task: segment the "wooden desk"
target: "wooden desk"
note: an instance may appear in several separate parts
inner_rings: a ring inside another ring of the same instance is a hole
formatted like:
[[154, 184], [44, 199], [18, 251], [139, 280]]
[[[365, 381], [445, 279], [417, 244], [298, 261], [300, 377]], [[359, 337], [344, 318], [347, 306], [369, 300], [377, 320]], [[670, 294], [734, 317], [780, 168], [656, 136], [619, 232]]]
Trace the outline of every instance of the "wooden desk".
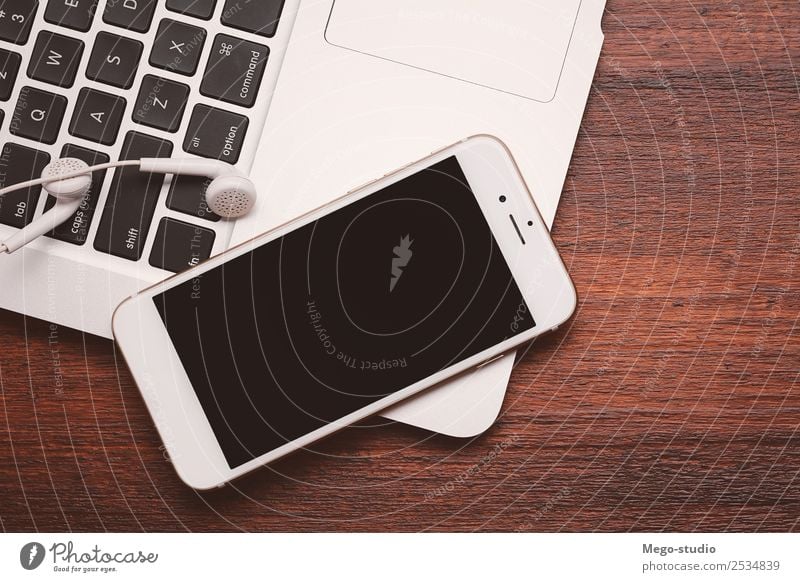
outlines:
[[0, 388], [0, 524], [3, 530], [93, 531], [523, 530], [527, 531], [712, 530], [788, 530], [800, 527], [800, 480], [800, 334], [796, 331], [800, 309], [800, 99], [800, 13], [797, 2], [712, 2], [609, 0], [604, 23], [607, 39], [554, 231], [582, 298], [577, 316], [568, 327], [532, 346], [515, 370], [500, 420], [487, 434], [468, 442], [376, 420], [344, 432], [320, 445], [318, 454], [302, 453], [222, 490], [200, 495], [182, 485], [163, 455], [160, 442], [128, 372], [110, 342], [6, 312], [0, 313]]

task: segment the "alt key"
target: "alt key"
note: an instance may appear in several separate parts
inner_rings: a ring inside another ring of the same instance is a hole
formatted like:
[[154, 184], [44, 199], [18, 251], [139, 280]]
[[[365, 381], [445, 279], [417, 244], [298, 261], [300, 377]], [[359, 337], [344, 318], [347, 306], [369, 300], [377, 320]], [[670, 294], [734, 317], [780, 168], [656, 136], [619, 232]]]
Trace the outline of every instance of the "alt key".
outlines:
[[200, 104], [194, 108], [183, 147], [186, 152], [208, 158], [223, 160], [231, 164], [235, 164], [239, 158], [249, 123], [247, 117], [219, 109]]

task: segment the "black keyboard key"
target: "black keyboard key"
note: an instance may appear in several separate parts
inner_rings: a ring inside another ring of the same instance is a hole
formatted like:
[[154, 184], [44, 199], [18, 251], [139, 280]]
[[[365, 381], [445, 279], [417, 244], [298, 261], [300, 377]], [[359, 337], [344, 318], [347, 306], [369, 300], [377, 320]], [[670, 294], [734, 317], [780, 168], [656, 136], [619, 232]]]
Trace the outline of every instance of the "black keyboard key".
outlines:
[[3, 124], [5, 114], [4, 113], [1, 109], [0, 111], [0, 128], [2, 128], [2, 122]]
[[196, 72], [206, 37], [206, 31], [202, 28], [182, 23], [174, 20], [164, 19], [159, 25], [150, 58], [150, 65], [185, 75], [192, 75]]
[[167, 0], [166, 9], [179, 13], [207, 20], [213, 15], [217, 0]]
[[170, 191], [167, 201], [167, 207], [173, 210], [214, 222], [219, 221], [220, 217], [210, 210], [206, 201], [206, 190], [212, 178], [182, 175], [173, 177]]
[[2, 0], [0, 3], [0, 40], [4, 40], [9, 42], [21, 45], [27, 43], [33, 23], [38, 7], [38, 1], [34, 0]]
[[190, 91], [188, 86], [159, 77], [151, 75], [145, 75], [133, 112], [133, 118], [135, 122], [151, 127], [171, 132], [176, 132], [180, 126]]
[[221, 21], [228, 26], [267, 37], [274, 37], [284, 5], [284, 0], [256, 0], [252, 1], [232, 0], [226, 0]]
[[96, 142], [106, 145], [113, 145], [117, 138], [124, 114], [126, 105], [126, 99], [92, 89], [84, 88], [79, 93], [69, 130], [71, 134], [87, 140]]
[[18, 101], [9, 128], [10, 133], [48, 144], [53, 144], [57, 139], [67, 105], [67, 98], [27, 86], [21, 89]]
[[197, 265], [210, 256], [215, 238], [215, 231], [169, 218], [163, 218], [159, 225], [155, 238], [149, 261], [152, 266], [177, 273]]
[[106, 5], [103, 17], [104, 22], [127, 29], [139, 32], [147, 32], [150, 27], [156, 7], [156, 0], [109, 0]]
[[84, 32], [88, 31], [91, 26], [97, 6], [99, 0], [49, 0], [46, 8], [44, 17], [47, 22], [68, 28]]
[[41, 31], [37, 38], [28, 68], [28, 76], [37, 80], [67, 88], [74, 84], [84, 47], [84, 43], [77, 39], [45, 31]]
[[[24, 182], [40, 176], [45, 167], [50, 161], [50, 154], [12, 143], [7, 143], [0, 153], [0, 188]], [[0, 197], [0, 223], [17, 228], [21, 228], [29, 224], [34, 216], [42, 187], [37, 186], [10, 193]]]
[[21, 55], [0, 49], [0, 101], [6, 101], [11, 97], [21, 63]]
[[[142, 256], [143, 250], [165, 178], [160, 174], [141, 173], [137, 167], [125, 167], [115, 171], [94, 243], [95, 249], [130, 260], [136, 261]], [[125, 138], [120, 156], [120, 160], [136, 160], [146, 157], [170, 157], [172, 153], [172, 143], [136, 132], [129, 132]]]
[[138, 41], [105, 32], [99, 32], [95, 40], [93, 50], [87, 66], [86, 74], [89, 79], [124, 89], [130, 88], [133, 84], [143, 50], [143, 44]]
[[268, 47], [255, 43], [243, 41], [227, 35], [217, 35], [214, 42], [201, 86], [201, 94], [231, 103], [251, 107], [255, 102], [265, 70], [269, 52]]
[[248, 126], [249, 120], [243, 116], [204, 105], [198, 104], [194, 108], [183, 147], [186, 152], [209, 158], [222, 160], [234, 165], [238, 161]]
[[[76, 212], [69, 220], [55, 228], [48, 236], [66, 242], [77, 245], [82, 245], [86, 242], [88, 233], [95, 211], [105, 177], [107, 171], [95, 171], [92, 176], [92, 183], [89, 191]], [[109, 157], [105, 154], [67, 143], [61, 151], [61, 157], [68, 157], [81, 159], [91, 166], [110, 162]], [[45, 211], [49, 210], [55, 205], [56, 199], [49, 195], [46, 200]]]

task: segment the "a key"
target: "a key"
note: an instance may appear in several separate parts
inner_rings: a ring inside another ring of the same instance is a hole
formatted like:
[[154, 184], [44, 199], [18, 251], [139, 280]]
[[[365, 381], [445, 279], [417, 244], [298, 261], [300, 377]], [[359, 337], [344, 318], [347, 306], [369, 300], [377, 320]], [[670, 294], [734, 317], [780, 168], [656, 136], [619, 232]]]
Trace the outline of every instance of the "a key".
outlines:
[[21, 89], [18, 101], [9, 126], [10, 133], [48, 144], [54, 144], [57, 138], [67, 105], [67, 99], [63, 96], [26, 86]]
[[147, 32], [151, 24], [156, 7], [156, 0], [108, 0], [103, 16], [104, 22], [117, 26], [138, 32]]
[[206, 33], [204, 29], [168, 19], [163, 19], [159, 25], [150, 58], [150, 65], [185, 75], [192, 75], [196, 72], [206, 37]]
[[169, 195], [167, 199], [167, 208], [214, 222], [219, 221], [220, 217], [210, 210], [206, 201], [206, 190], [212, 179], [205, 177], [183, 175], [173, 177]]
[[222, 15], [222, 23], [234, 28], [250, 32], [267, 37], [273, 37], [277, 29], [284, 4], [284, 0], [257, 0], [253, 1], [227, 0]]
[[[7, 143], [0, 153], [0, 188], [24, 182], [40, 176], [45, 167], [50, 161], [50, 154], [12, 143]], [[30, 223], [34, 216], [42, 187], [38, 186], [13, 192], [0, 197], [0, 223], [20, 229]]]
[[238, 161], [249, 123], [248, 118], [237, 114], [199, 104], [194, 108], [183, 147], [186, 152], [209, 158], [219, 159], [234, 164]]
[[52, 33], [48, 31], [41, 31], [37, 38], [27, 72], [29, 77], [37, 80], [67, 88], [74, 84], [84, 47], [84, 43], [77, 39]]
[[97, 6], [99, 0], [49, 0], [45, 12], [44, 18], [49, 23], [84, 32], [89, 30], [91, 26]]
[[217, 0], [167, 0], [166, 9], [179, 13], [207, 20], [213, 15]]
[[264, 73], [269, 53], [268, 47], [255, 43], [243, 41], [227, 35], [217, 35], [214, 42], [201, 86], [201, 94], [231, 103], [251, 107], [256, 99]]
[[125, 111], [126, 102], [124, 98], [92, 89], [84, 88], [79, 93], [69, 130], [71, 134], [85, 139], [107, 145], [111, 145], [115, 143]]
[[[94, 243], [96, 250], [134, 261], [141, 257], [164, 181], [164, 175], [144, 173], [134, 166], [116, 169], [109, 191]], [[146, 157], [170, 157], [172, 153], [172, 143], [136, 132], [129, 132], [125, 137], [120, 156], [120, 160], [136, 160]]]
[[86, 74], [89, 79], [124, 89], [130, 88], [133, 84], [143, 50], [143, 44], [138, 41], [101, 31], [97, 36], [94, 45], [87, 67]]
[[138, 123], [171, 132], [176, 132], [180, 126], [190, 91], [188, 86], [159, 77], [151, 75], [145, 75], [133, 112], [133, 119]]
[[215, 231], [169, 218], [163, 218], [160, 223], [155, 237], [149, 261], [152, 266], [177, 273], [199, 264], [210, 256], [215, 238]]
[[12, 93], [21, 63], [21, 55], [16, 53], [0, 49], [0, 101], [7, 101], [10, 97]]
[[3, 111], [1, 109], [0, 111], [0, 128], [2, 128], [2, 124], [4, 120], [5, 115]]
[[[89, 229], [96, 209], [97, 203], [107, 171], [93, 171], [91, 187], [78, 209], [72, 217], [64, 223], [55, 228], [48, 236], [66, 242], [77, 245], [82, 245], [86, 242]], [[79, 158], [91, 166], [109, 162], [109, 157], [105, 154], [67, 143], [61, 151], [61, 157]], [[56, 199], [49, 195], [46, 200], [45, 211], [49, 210], [55, 205]]]
[[0, 40], [4, 40], [9, 42], [21, 45], [27, 43], [38, 7], [38, 1], [34, 0], [2, 0], [0, 3]]

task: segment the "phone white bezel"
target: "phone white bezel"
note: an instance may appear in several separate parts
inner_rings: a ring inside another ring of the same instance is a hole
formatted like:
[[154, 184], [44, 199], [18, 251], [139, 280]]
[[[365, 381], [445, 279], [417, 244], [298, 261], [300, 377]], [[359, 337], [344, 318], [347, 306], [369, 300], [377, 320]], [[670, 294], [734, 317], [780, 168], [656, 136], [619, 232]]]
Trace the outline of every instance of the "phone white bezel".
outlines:
[[[199, 266], [161, 282], [124, 301], [114, 313], [112, 325], [115, 338], [141, 392], [174, 467], [183, 481], [196, 490], [217, 487], [407, 398], [456, 374], [480, 365], [515, 347], [559, 326], [573, 314], [577, 301], [575, 289], [516, 165], [505, 145], [494, 137], [481, 135], [469, 138], [362, 187], [331, 203], [210, 259]], [[535, 327], [332, 423], [234, 468], [230, 468], [152, 300], [157, 295], [285, 234], [450, 157], [456, 157], [536, 321]]]

